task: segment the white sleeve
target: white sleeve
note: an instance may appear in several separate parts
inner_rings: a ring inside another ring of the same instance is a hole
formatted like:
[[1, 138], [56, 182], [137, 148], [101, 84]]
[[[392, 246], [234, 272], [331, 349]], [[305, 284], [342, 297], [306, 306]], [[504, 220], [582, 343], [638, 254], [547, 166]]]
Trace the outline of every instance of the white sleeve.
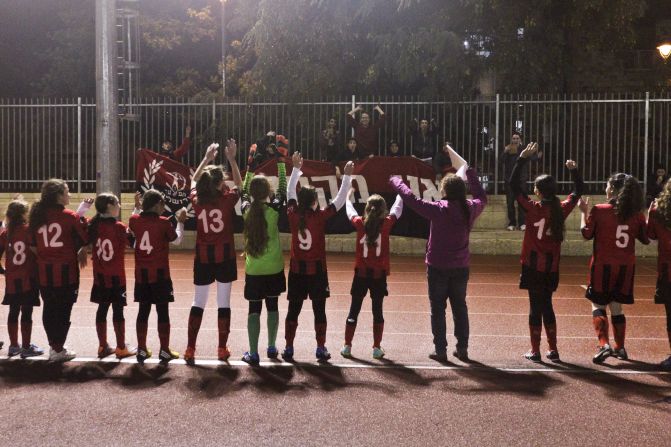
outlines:
[[295, 168], [293, 168], [289, 181], [288, 186], [287, 197], [287, 201], [292, 200], [297, 200], [296, 188], [300, 177], [302, 174], [302, 170]]
[[132, 212], [132, 215], [139, 215], [141, 212], [141, 210], [137, 208], [134, 208]]
[[184, 231], [184, 223], [181, 222], [177, 222], [176, 229], [175, 229], [177, 236], [177, 238], [173, 241], [172, 242], [173, 245], [180, 245], [183, 239]]
[[346, 211], [348, 219], [351, 220], [355, 217], [359, 216], [351, 201], [350, 200], [346, 200]]
[[342, 179], [342, 183], [338, 192], [336, 196], [331, 203], [336, 207], [336, 211], [340, 210], [347, 200], [347, 196], [351, 185], [351, 176], [345, 175]]
[[403, 201], [400, 195], [397, 195], [394, 203], [391, 208], [390, 213], [390, 215], [394, 215], [398, 220], [401, 217], [403, 209]]
[[82, 201], [79, 205], [78, 210], [77, 208], [76, 214], [80, 217], [84, 216], [88, 211], [91, 207], [91, 203], [85, 202], [87, 201]]

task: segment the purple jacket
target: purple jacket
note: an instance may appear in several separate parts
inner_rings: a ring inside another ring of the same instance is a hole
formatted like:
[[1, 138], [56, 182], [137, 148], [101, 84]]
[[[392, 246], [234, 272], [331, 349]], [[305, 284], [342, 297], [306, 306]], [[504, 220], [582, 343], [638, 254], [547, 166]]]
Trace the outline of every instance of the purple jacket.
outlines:
[[470, 167], [466, 172], [468, 182], [473, 199], [467, 201], [470, 211], [469, 225], [465, 224], [464, 213], [460, 205], [443, 200], [432, 202], [420, 199], [415, 196], [409, 187], [405, 185], [401, 179], [397, 177], [390, 179], [390, 183], [397, 193], [402, 197], [404, 204], [420, 215], [430, 220], [430, 232], [425, 260], [426, 264], [439, 269], [448, 269], [468, 267], [470, 262], [469, 241], [469, 234], [475, 220], [482, 212], [487, 202], [486, 194], [480, 183], [474, 170]]

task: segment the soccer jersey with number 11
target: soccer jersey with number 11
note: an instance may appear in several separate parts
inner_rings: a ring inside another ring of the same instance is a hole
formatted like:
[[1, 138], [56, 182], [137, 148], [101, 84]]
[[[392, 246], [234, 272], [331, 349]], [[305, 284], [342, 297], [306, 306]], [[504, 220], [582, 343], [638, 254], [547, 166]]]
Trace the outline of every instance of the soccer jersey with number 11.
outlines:
[[389, 276], [390, 270], [389, 235], [397, 219], [395, 215], [388, 215], [384, 220], [381, 226], [379, 234], [374, 246], [369, 246], [366, 241], [366, 236], [364, 219], [358, 216], [350, 219], [357, 232], [356, 258], [355, 271], [356, 275], [362, 277], [381, 278]]

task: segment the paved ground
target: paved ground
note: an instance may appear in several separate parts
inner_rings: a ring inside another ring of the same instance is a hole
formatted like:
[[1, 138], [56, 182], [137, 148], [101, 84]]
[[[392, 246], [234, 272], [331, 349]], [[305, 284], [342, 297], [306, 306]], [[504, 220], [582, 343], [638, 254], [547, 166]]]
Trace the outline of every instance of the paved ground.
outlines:
[[[76, 305], [68, 345], [81, 355], [75, 362], [57, 366], [44, 361], [0, 360], [0, 402], [5, 403], [0, 445], [110, 445], [183, 444], [322, 445], [540, 445], [545, 444], [584, 445], [607, 432], [610, 445], [663, 445], [669, 442], [671, 403], [671, 375], [657, 371], [656, 364], [669, 353], [662, 307], [651, 303], [655, 274], [653, 260], [641, 261], [638, 269], [635, 305], [627, 307], [628, 329], [627, 347], [633, 360], [626, 362], [611, 359], [596, 369], [590, 359], [596, 345], [588, 302], [583, 297], [587, 273], [587, 259], [563, 258], [561, 286], [555, 296], [562, 363], [534, 365], [520, 357], [528, 348], [527, 296], [517, 288], [518, 265], [515, 257], [474, 257], [468, 299], [471, 321], [471, 364], [437, 365], [425, 356], [432, 350], [424, 268], [421, 258], [398, 257], [393, 260], [385, 309], [386, 330], [383, 342], [389, 358], [379, 363], [370, 357], [372, 340], [370, 302], [365, 302], [354, 344], [355, 360], [343, 360], [337, 353], [343, 338], [352, 266], [351, 255], [331, 255], [329, 261], [332, 296], [327, 306], [329, 322], [328, 344], [335, 357], [329, 367], [313, 363], [314, 339], [309, 305], [302, 314], [296, 344], [297, 366], [265, 361], [260, 369], [244, 366], [237, 360], [246, 346], [246, 309], [240, 280], [234, 286], [231, 346], [235, 360], [226, 365], [216, 361], [216, 309], [213, 289], [198, 343], [199, 366], [191, 368], [178, 361], [166, 368], [153, 362], [142, 367], [130, 362], [92, 362], [97, 346], [94, 323], [95, 307], [86, 298], [91, 282], [91, 270], [84, 270], [80, 302]], [[185, 347], [187, 314], [191, 303], [191, 254], [175, 253], [172, 264], [177, 300], [171, 307], [172, 345], [181, 352]], [[35, 309], [35, 343], [46, 345], [40, 321], [42, 311]], [[134, 342], [135, 303], [127, 308], [129, 340]], [[152, 314], [149, 347], [159, 348]], [[280, 299], [281, 316], [286, 315], [286, 300]], [[278, 347], [284, 346], [281, 326]]]

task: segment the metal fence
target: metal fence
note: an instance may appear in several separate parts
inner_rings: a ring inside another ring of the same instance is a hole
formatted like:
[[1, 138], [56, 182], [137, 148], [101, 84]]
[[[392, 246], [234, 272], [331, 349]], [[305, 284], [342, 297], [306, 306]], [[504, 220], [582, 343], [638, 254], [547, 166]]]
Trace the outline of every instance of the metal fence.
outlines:
[[[208, 143], [232, 137], [239, 141], [239, 160], [244, 164], [246, 148], [271, 129], [289, 137], [291, 149], [299, 149], [310, 159], [323, 159], [319, 144], [320, 132], [330, 117], [335, 117], [344, 143], [351, 131], [346, 124], [346, 114], [356, 103], [370, 112], [379, 103], [387, 115], [385, 127], [380, 130], [378, 155], [384, 155], [389, 141], [398, 140], [402, 154], [410, 155], [412, 140], [409, 123], [415, 118], [435, 119], [440, 130], [434, 146], [439, 150], [444, 140], [449, 140], [479, 171], [491, 192], [500, 192], [504, 181], [498, 159], [514, 130], [521, 132], [525, 141], [538, 141], [544, 156], [536, 163], [531, 163], [531, 177], [540, 172], [554, 174], [566, 186], [570, 180], [562, 164], [570, 157], [577, 161], [591, 193], [601, 191], [606, 178], [614, 171], [629, 172], [644, 182], [656, 163], [668, 165], [671, 151], [671, 95], [637, 94], [519, 95], [498, 95], [490, 100], [426, 100], [410, 97], [352, 96], [294, 103], [231, 100], [226, 102], [192, 103], [177, 99], [146, 99], [136, 107], [137, 120], [122, 120], [120, 127], [122, 186], [125, 191], [133, 190], [135, 179], [135, 151], [139, 148], [159, 148], [163, 140], [169, 139], [179, 146], [187, 124], [193, 128], [192, 149], [184, 161], [192, 165], [198, 163]], [[95, 190], [95, 104], [93, 100], [82, 98], [52, 99], [0, 99], [0, 191], [32, 191], [38, 189], [42, 180], [49, 177], [61, 177], [71, 183], [73, 190], [87, 192]]]

